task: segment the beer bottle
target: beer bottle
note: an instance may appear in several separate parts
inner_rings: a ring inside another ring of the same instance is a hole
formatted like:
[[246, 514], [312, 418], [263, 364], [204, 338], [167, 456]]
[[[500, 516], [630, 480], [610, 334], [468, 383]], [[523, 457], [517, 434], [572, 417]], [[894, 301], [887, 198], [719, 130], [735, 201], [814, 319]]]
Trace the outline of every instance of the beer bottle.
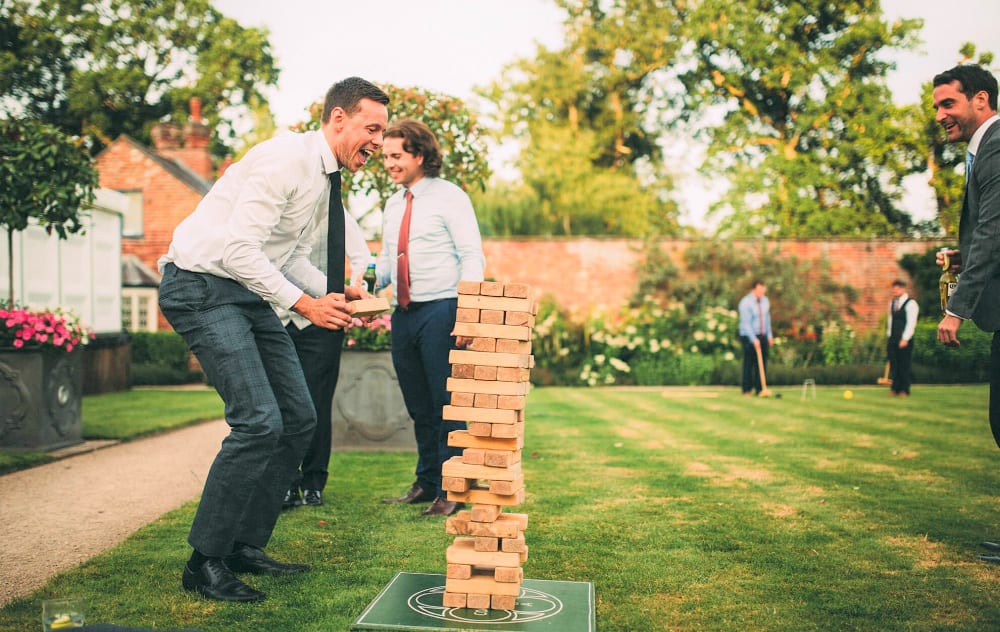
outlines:
[[957, 275], [951, 271], [951, 262], [947, 252], [948, 248], [942, 248], [940, 252], [943, 260], [942, 267], [942, 273], [939, 279], [939, 290], [942, 313], [946, 310], [948, 301], [956, 289], [958, 281]]
[[367, 291], [371, 294], [375, 293], [377, 277], [376, 276], [376, 268], [375, 253], [371, 253], [371, 257], [366, 270], [363, 276], [363, 281]]

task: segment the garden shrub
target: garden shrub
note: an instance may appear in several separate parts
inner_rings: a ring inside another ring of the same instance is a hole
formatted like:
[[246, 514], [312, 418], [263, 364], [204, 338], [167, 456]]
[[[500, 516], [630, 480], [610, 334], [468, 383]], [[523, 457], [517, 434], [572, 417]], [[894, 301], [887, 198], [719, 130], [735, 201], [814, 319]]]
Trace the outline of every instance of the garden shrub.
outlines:
[[131, 356], [132, 360], [132, 384], [137, 385], [171, 385], [200, 382], [203, 378], [201, 372], [189, 370], [189, 348], [178, 333], [172, 331], [164, 332], [136, 332], [132, 334]]

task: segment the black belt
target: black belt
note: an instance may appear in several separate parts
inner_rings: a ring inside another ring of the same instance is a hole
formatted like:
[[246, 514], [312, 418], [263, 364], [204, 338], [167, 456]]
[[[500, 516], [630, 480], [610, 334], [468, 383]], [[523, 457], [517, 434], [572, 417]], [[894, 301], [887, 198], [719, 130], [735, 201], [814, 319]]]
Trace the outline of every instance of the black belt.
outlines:
[[406, 308], [397, 305], [397, 307], [400, 311], [408, 313], [415, 312], [422, 308], [422, 307], [450, 300], [458, 300], [454, 298], [443, 298], [429, 301], [417, 302], [411, 301]]

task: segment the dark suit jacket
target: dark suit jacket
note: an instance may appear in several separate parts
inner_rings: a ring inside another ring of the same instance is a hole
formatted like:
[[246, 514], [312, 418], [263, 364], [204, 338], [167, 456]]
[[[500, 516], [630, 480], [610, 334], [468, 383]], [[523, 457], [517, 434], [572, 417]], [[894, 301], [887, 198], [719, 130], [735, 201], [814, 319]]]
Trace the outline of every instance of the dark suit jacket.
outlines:
[[986, 131], [978, 149], [966, 187], [959, 229], [959, 246], [961, 251], [962, 267], [958, 285], [948, 304], [948, 310], [965, 319], [971, 318], [980, 329], [990, 332], [1000, 330], [1000, 122], [995, 122]]

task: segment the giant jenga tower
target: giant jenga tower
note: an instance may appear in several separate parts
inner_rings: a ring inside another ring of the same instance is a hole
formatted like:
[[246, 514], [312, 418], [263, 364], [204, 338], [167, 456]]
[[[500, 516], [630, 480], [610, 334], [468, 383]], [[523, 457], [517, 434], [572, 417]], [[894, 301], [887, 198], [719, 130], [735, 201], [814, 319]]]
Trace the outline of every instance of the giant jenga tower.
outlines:
[[447, 381], [452, 403], [444, 408], [444, 420], [465, 421], [469, 430], [450, 432], [448, 446], [463, 448], [462, 456], [449, 459], [442, 467], [442, 488], [448, 491], [448, 500], [471, 504], [471, 510], [460, 511], [446, 521], [446, 533], [458, 536], [446, 552], [447, 571], [443, 606], [513, 610], [523, 582], [522, 564], [528, 557], [524, 534], [528, 515], [502, 512], [524, 501], [524, 479], [520, 465], [524, 438], [524, 410], [533, 358], [531, 354], [531, 335], [537, 308], [529, 285], [488, 282], [459, 282], [455, 335], [474, 339], [464, 350], [451, 351], [452, 377]]

